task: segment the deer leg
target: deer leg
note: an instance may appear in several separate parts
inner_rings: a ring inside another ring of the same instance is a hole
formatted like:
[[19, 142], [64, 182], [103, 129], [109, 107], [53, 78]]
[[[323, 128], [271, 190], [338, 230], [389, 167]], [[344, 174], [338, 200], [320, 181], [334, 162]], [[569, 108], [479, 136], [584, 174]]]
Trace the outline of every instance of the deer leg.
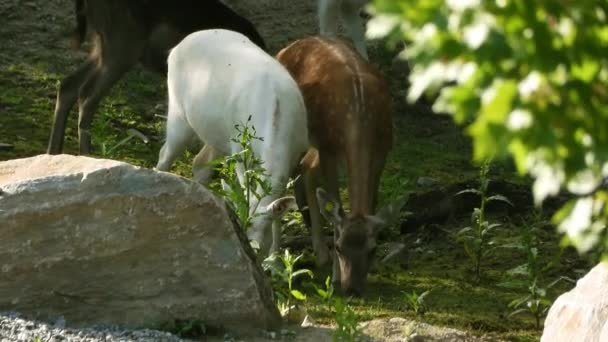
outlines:
[[[324, 153], [320, 153], [320, 161], [322, 176], [325, 182], [325, 190], [340, 203], [340, 213], [343, 217], [343, 211], [339, 193], [338, 170], [338, 160], [335, 155]], [[334, 227], [333, 233], [334, 239], [334, 246], [332, 249], [332, 282], [338, 287], [341, 282], [340, 271], [340, 267], [337, 254], [335, 248], [339, 235], [338, 227]]]
[[195, 133], [187, 122], [183, 118], [181, 114], [172, 113], [173, 107], [170, 103], [166, 131], [166, 140], [159, 154], [159, 158], [156, 169], [160, 171], [168, 171], [176, 158], [182, 154]]
[[322, 223], [320, 211], [316, 195], [316, 189], [318, 186], [317, 180], [319, 171], [317, 166], [316, 168], [312, 168], [306, 171], [303, 176], [306, 190], [306, 197], [308, 204], [308, 210], [310, 221], [310, 226], [313, 248], [316, 258], [317, 263], [319, 266], [323, 266], [327, 264], [329, 260], [329, 252], [322, 235]]
[[318, 10], [320, 33], [323, 36], [327, 36], [332, 37], [337, 36], [338, 30], [339, 10], [340, 1], [334, 0], [319, 0], [318, 6]]
[[90, 132], [93, 116], [101, 100], [109, 91], [112, 87], [124, 74], [136, 64], [144, 50], [144, 41], [124, 39], [124, 37], [107, 36], [100, 48], [100, 59], [101, 63], [80, 88], [78, 100], [79, 104], [79, 120], [78, 124], [80, 148], [80, 154], [89, 154], [91, 149], [91, 136]]
[[381, 176], [384, 169], [386, 159], [386, 155], [384, 156], [378, 156], [375, 161], [372, 162], [372, 170], [370, 176], [369, 188], [369, 192], [372, 196], [371, 209], [372, 213], [376, 213], [378, 201], [378, 195]]
[[310, 211], [308, 205], [307, 193], [305, 181], [305, 177], [302, 173], [294, 182], [294, 193], [297, 205], [302, 217], [304, 223], [306, 227], [310, 228], [311, 226]]
[[343, 1], [341, 5], [341, 11], [342, 19], [344, 23], [344, 27], [348, 34], [348, 35], [353, 41], [358, 52], [368, 61], [368, 57], [365, 42], [365, 24], [359, 14], [362, 4], [357, 1]]
[[210, 183], [215, 171], [212, 166], [208, 165], [211, 161], [219, 157], [219, 153], [212, 147], [207, 144], [206, 143], [196, 156], [193, 161], [192, 171], [193, 173], [193, 180], [206, 186]]
[[47, 154], [58, 154], [62, 152], [66, 125], [69, 112], [76, 102], [78, 95], [78, 91], [94, 68], [95, 61], [89, 58], [73, 72], [61, 81], [57, 93], [56, 105], [54, 113], [54, 118], [47, 150]]

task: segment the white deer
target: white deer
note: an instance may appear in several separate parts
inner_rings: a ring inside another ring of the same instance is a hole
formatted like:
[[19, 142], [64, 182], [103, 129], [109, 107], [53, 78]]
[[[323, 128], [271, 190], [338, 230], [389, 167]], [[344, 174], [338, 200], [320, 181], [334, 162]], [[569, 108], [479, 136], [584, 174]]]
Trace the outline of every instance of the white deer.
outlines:
[[332, 37], [336, 37], [338, 33], [338, 28], [339, 18], [341, 18], [347, 35], [351, 38], [358, 52], [366, 59], [368, 58], [365, 42], [365, 27], [364, 22], [360, 15], [360, 11], [370, 0], [318, 0], [318, 9], [320, 33], [323, 36]]
[[[193, 174], [197, 179], [206, 183], [209, 173], [207, 161], [216, 157], [240, 152], [240, 145], [230, 140], [237, 134], [235, 125], [244, 124], [251, 115], [251, 124], [263, 140], [252, 140], [252, 152], [262, 161], [267, 173], [266, 178], [272, 188], [271, 194], [252, 204], [254, 218], [247, 236], [259, 244], [261, 256], [278, 249], [278, 223], [275, 219], [273, 234], [269, 234], [273, 213], [277, 214], [276, 209], [283, 209], [286, 205], [277, 205], [276, 201], [284, 192], [290, 175], [309, 146], [305, 105], [297, 84], [282, 65], [243, 35], [232, 31], [218, 29], [201, 31], [190, 34], [171, 51], [168, 58], [168, 116], [166, 141], [160, 152], [157, 170], [165, 171], [170, 169], [172, 163], [184, 150], [190, 139], [196, 134], [206, 145], [193, 161]], [[242, 164], [237, 170], [239, 181], [244, 181]]]

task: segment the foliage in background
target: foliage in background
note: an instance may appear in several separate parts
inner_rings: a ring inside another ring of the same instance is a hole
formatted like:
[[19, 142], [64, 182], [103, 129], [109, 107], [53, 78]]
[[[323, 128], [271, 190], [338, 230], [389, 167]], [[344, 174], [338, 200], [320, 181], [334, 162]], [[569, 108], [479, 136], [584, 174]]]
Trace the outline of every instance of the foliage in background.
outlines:
[[486, 218], [486, 205], [493, 201], [499, 201], [513, 205], [505, 196], [498, 194], [487, 197], [487, 191], [489, 180], [488, 174], [490, 167], [490, 161], [485, 161], [480, 168], [479, 178], [480, 184], [478, 189], [468, 189], [458, 192], [456, 196], [469, 193], [477, 195], [480, 199], [480, 206], [474, 209], [471, 218], [471, 226], [467, 226], [456, 233], [457, 240], [463, 243], [464, 249], [466, 254], [474, 265], [475, 282], [479, 282], [481, 277], [481, 269], [482, 259], [496, 247], [495, 242], [491, 236], [493, 230], [501, 226], [499, 223], [490, 223]]
[[430, 290], [424, 291], [423, 293], [419, 294], [413, 289], [411, 293], [403, 292], [404, 297], [407, 307], [413, 311], [417, 315], [422, 315], [426, 312], [427, 308], [425, 298], [430, 292]]
[[[229, 207], [235, 212], [240, 224], [243, 229], [249, 228], [253, 217], [250, 213], [254, 213], [258, 206], [261, 198], [267, 196], [271, 191], [270, 183], [265, 179], [266, 171], [261, 160], [253, 154], [252, 145], [256, 140], [263, 141], [263, 138], [256, 135], [255, 127], [250, 125], [251, 115], [246, 123], [234, 125], [238, 135], [230, 140], [240, 146], [241, 151], [237, 153], [215, 161], [212, 163], [220, 176], [221, 180], [217, 180], [212, 183], [210, 188], [219, 196], [223, 197], [226, 201]], [[243, 169], [243, 178], [242, 182], [238, 179], [237, 168]]]
[[541, 242], [538, 237], [538, 225], [542, 223], [541, 214], [537, 213], [536, 220], [530, 224], [523, 223], [522, 228], [522, 232], [517, 242], [510, 244], [503, 245], [504, 248], [513, 248], [526, 254], [526, 262], [513, 268], [506, 273], [509, 279], [498, 285], [511, 289], [526, 288], [529, 292], [513, 300], [508, 305], [512, 310], [509, 317], [525, 313], [529, 313], [535, 320], [535, 325], [536, 329], [540, 329], [542, 319], [546, 314], [551, 305], [552, 301], [547, 296], [547, 290], [553, 287], [559, 282], [565, 280], [574, 283], [574, 280], [561, 276], [543, 288], [541, 284], [544, 273], [554, 265], [550, 264], [543, 264], [540, 257], [539, 252], [541, 248]]
[[337, 342], [351, 342], [356, 341], [361, 334], [358, 325], [360, 318], [342, 298], [337, 297], [330, 303], [335, 312], [336, 327], [332, 337], [332, 341]]
[[332, 302], [334, 293], [334, 289], [333, 285], [331, 281], [331, 276], [327, 276], [324, 284], [325, 288], [324, 289], [320, 288], [313, 284], [314, 287], [318, 297], [322, 300], [322, 302], [326, 304], [330, 304]]
[[389, 36], [393, 44], [404, 37], [408, 44], [405, 54], [412, 66], [408, 99], [413, 102], [426, 93], [437, 97], [433, 104], [436, 111], [452, 113], [456, 121], [467, 125], [467, 131], [473, 139], [475, 160], [511, 155], [519, 171], [535, 177], [533, 188], [536, 203], [563, 190], [575, 195], [554, 217], [560, 231], [566, 233], [569, 241], [582, 253], [594, 248], [608, 254], [608, 235], [606, 227], [608, 192], [603, 184], [608, 174], [608, 47], [608, 1], [524, 0], [374, 0], [371, 11], [376, 15], [368, 25], [368, 38]]
[[313, 284], [318, 297], [320, 298], [322, 302], [332, 313], [336, 326], [333, 333], [332, 338], [333, 341], [356, 341], [361, 334], [358, 325], [360, 318], [346, 302], [340, 297], [334, 297], [334, 288], [330, 276], [327, 276], [324, 283], [325, 287], [324, 289], [320, 288]]
[[276, 303], [283, 317], [293, 309], [292, 300], [302, 301], [306, 300], [306, 295], [292, 286], [295, 279], [301, 276], [306, 275], [312, 278], [314, 273], [307, 269], [302, 269], [296, 270], [295, 265], [300, 260], [303, 255], [293, 256], [287, 248], [282, 255], [274, 253], [268, 257], [261, 263], [265, 271], [269, 271], [271, 276], [271, 283], [274, 291]]

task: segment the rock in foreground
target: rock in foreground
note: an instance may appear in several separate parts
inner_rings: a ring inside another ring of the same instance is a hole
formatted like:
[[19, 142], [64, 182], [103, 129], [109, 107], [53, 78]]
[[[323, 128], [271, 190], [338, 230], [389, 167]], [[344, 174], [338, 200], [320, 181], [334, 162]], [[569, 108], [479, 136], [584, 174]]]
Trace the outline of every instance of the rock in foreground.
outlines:
[[574, 289], [560, 296], [551, 307], [547, 316], [541, 342], [580, 341], [596, 342], [608, 341], [608, 263], [601, 263], [595, 267], [586, 275], [578, 281]]
[[64, 155], [56, 156], [42, 155], [0, 163], [0, 310], [13, 310], [42, 319], [64, 317], [68, 325], [117, 324], [126, 327], [154, 327], [175, 319], [199, 319], [207, 325], [237, 331], [275, 328], [281, 321], [271, 299], [271, 290], [240, 229], [233, 225], [223, 204], [202, 186], [183, 178], [114, 161]]

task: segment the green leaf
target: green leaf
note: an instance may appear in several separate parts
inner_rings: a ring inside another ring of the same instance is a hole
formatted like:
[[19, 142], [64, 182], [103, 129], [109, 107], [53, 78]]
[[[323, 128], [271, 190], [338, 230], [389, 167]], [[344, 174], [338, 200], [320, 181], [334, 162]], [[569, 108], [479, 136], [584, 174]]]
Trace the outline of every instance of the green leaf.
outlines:
[[505, 248], [523, 249], [526, 247], [521, 243], [519, 242], [510, 242], [512, 243], [507, 243], [500, 246], [500, 247]]
[[528, 275], [529, 273], [528, 264], [522, 264], [520, 265], [515, 267], [511, 269], [506, 272], [507, 274], [512, 276], [519, 275]]
[[512, 311], [514, 312], [509, 313], [507, 317], [510, 318], [519, 314], [527, 312], [528, 310], [524, 308], [520, 309], [519, 309]]
[[527, 285], [527, 281], [519, 279], [513, 279], [505, 281], [504, 281], [497, 284], [498, 286], [509, 289], [521, 289], [526, 287]]
[[428, 290], [426, 291], [425, 291], [421, 294], [420, 294], [418, 298], [418, 302], [422, 303], [421, 302], [425, 299], [424, 298], [432, 291]]
[[294, 279], [299, 276], [303, 274], [305, 274], [309, 276], [311, 278], [313, 278], [313, 273], [311, 270], [305, 269], [301, 269], [297, 271], [296, 271], [292, 274], [292, 278], [294, 278]]
[[497, 223], [492, 223], [494, 224], [489, 224], [486, 229], [487, 229], [487, 231], [493, 230], [493, 229], [501, 226], [503, 224]]
[[481, 195], [481, 192], [477, 189], [466, 189], [461, 191], [460, 191], [455, 194], [454, 196], [458, 196], [464, 194], [473, 193], [471, 194]]
[[291, 295], [298, 300], [302, 301], [306, 299], [306, 296], [302, 293], [300, 291], [293, 289], [295, 290], [291, 290]]
[[487, 198], [487, 202], [497, 201], [506, 203], [514, 207], [514, 204], [506, 197], [502, 195], [494, 195]]
[[318, 295], [323, 299], [327, 299], [328, 297], [328, 292], [320, 288], [316, 287], [315, 289]]
[[508, 305], [508, 307], [513, 308], [517, 308], [522, 305], [528, 302], [532, 297], [529, 295], [526, 296], [512, 300]]
[[463, 228], [456, 233], [457, 236], [466, 234], [473, 231], [474, 230], [470, 227], [467, 227]]

